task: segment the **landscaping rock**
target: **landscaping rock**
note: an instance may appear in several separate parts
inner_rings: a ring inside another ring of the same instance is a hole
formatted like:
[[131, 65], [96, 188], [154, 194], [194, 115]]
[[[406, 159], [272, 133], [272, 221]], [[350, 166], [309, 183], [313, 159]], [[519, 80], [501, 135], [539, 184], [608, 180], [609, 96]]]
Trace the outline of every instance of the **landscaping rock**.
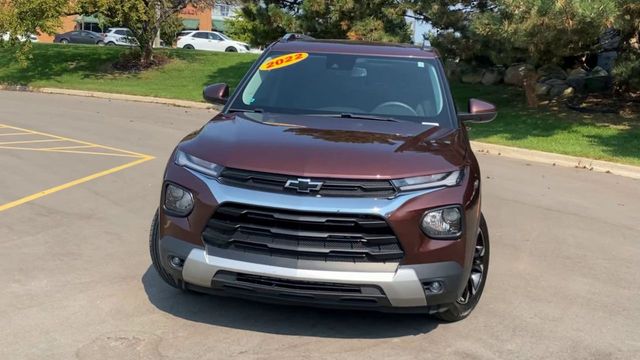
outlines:
[[550, 90], [551, 90], [551, 86], [547, 84], [543, 83], [537, 83], [536, 86], [535, 90], [535, 94], [538, 96], [546, 96], [548, 95]]
[[562, 84], [553, 86], [550, 90], [549, 92], [549, 96], [553, 98], [561, 96], [568, 88], [571, 88], [565, 83]]
[[511, 85], [522, 86], [524, 82], [526, 71], [534, 70], [532, 66], [527, 64], [516, 64], [511, 66], [507, 69], [505, 73], [504, 80], [505, 84]]
[[481, 70], [475, 70], [466, 73], [462, 75], [461, 79], [462, 83], [471, 84], [477, 84], [481, 82], [482, 81], [484, 72]]
[[566, 81], [559, 79], [548, 79], [548, 80], [541, 82], [552, 87], [557, 86], [566, 85]]
[[601, 76], [608, 76], [609, 74], [606, 70], [599, 66], [595, 66], [589, 74], [590, 77]]
[[567, 77], [567, 73], [560, 67], [551, 63], [550, 65], [546, 65], [541, 67], [537, 70], [539, 81], [543, 82], [550, 79], [556, 79], [565, 80]]
[[502, 79], [502, 75], [499, 70], [495, 69], [491, 69], [486, 71], [485, 71], [482, 77], [481, 81], [483, 85], [494, 85], [499, 83]]
[[588, 92], [600, 92], [605, 91], [610, 88], [612, 81], [610, 75], [598, 75], [594, 76], [590, 75], [585, 78], [584, 89]]
[[572, 87], [568, 87], [568, 88], [564, 90], [562, 94], [559, 96], [562, 98], [567, 98], [572, 97], [575, 93], [575, 89]]
[[577, 91], [582, 91], [585, 85], [585, 79], [588, 74], [583, 68], [577, 68], [570, 71], [566, 80], [567, 84], [574, 88]]

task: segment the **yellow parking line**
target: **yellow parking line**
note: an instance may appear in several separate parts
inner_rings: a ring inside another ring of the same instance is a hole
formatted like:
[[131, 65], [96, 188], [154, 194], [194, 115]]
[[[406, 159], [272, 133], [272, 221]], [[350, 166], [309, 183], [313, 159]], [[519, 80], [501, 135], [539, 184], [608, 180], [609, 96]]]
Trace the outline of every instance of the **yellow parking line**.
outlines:
[[75, 146], [66, 146], [58, 147], [44, 148], [40, 150], [65, 150], [70, 149], [89, 148], [93, 147], [95, 146], [87, 145], [79, 145]]
[[0, 145], [4, 145], [21, 144], [35, 143], [50, 142], [58, 142], [62, 140], [54, 139], [44, 139], [42, 140], [32, 140], [18, 141], [4, 142], [0, 142]]
[[8, 136], [25, 135], [31, 135], [30, 133], [24, 132], [15, 132], [11, 133], [0, 133], [0, 136]]
[[42, 151], [49, 152], [69, 153], [80, 154], [100, 155], [109, 156], [123, 157], [136, 158], [141, 158], [141, 156], [128, 154], [107, 153], [99, 152], [85, 151], [63, 150], [44, 150]]
[[30, 148], [7, 146], [0, 146], [0, 149], [19, 150], [36, 151], [43, 152], [62, 153], [83, 154], [94, 155], [113, 156], [118, 157], [141, 158], [145, 156], [134, 155], [123, 153], [115, 153], [97, 152], [74, 150], [55, 149], [39, 148]]
[[55, 138], [60, 140], [64, 140], [78, 143], [86, 145], [90, 145], [94, 146], [115, 151], [122, 152], [143, 157], [148, 156], [144, 154], [126, 150], [97, 144], [85, 141], [78, 140], [66, 137], [50, 134], [43, 132], [35, 131], [27, 129], [12, 126], [4, 125], [0, 124], [2, 126], [16, 130], [29, 132], [33, 134], [41, 135]]
[[0, 212], [4, 211], [9, 209], [57, 192], [89, 181], [97, 178], [111, 174], [153, 159], [153, 156], [145, 155], [139, 159], [133, 161], [113, 168], [95, 173], [82, 178], [71, 181], [61, 185], [50, 188], [2, 205], [0, 205]]

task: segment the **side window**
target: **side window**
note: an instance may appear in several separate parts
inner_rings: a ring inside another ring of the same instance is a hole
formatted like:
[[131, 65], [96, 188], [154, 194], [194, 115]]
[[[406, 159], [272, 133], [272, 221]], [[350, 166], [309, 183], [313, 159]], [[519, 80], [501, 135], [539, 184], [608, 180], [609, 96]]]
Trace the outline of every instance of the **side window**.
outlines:
[[222, 40], [222, 38], [218, 35], [214, 33], [209, 33], [209, 39], [212, 40]]
[[208, 39], [208, 34], [203, 32], [196, 32], [192, 37], [200, 39]]
[[126, 35], [126, 31], [124, 30], [116, 30], [115, 33], [117, 35], [122, 35], [120, 36]]

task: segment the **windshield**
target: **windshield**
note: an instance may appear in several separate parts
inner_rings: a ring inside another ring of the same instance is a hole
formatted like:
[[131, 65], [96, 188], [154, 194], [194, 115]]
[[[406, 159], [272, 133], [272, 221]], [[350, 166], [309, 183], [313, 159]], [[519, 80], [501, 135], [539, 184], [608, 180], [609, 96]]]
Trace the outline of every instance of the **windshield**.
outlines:
[[444, 98], [435, 60], [414, 58], [378, 57], [374, 56], [314, 53], [291, 53], [271, 52], [240, 91], [230, 106], [233, 110], [260, 111], [293, 114], [309, 114], [362, 115], [383, 117], [449, 127], [453, 126]]
[[216, 33], [224, 39], [227, 40], [233, 40], [231, 39], [224, 34], [222, 33]]

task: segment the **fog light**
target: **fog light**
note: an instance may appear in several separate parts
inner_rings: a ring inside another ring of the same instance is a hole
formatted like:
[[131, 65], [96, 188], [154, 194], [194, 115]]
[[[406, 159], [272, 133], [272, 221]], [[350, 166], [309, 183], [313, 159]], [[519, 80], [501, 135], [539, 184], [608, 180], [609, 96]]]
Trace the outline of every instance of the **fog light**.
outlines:
[[173, 184], [167, 184], [165, 194], [165, 208], [176, 215], [181, 216], [185, 216], [189, 214], [193, 208], [194, 203], [192, 194], [187, 190], [183, 188]]
[[444, 284], [440, 281], [431, 281], [433, 282], [428, 282], [424, 284], [424, 288], [426, 293], [429, 294], [439, 294], [443, 292], [444, 290]]
[[427, 236], [437, 239], [454, 239], [460, 237], [462, 230], [462, 215], [459, 206], [451, 206], [448, 207], [437, 209], [427, 211], [424, 215], [421, 222], [421, 227]]
[[170, 262], [171, 266], [177, 269], [181, 269], [182, 268], [184, 264], [184, 260], [183, 260], [180, 258], [175, 256], [171, 256], [170, 258]]

